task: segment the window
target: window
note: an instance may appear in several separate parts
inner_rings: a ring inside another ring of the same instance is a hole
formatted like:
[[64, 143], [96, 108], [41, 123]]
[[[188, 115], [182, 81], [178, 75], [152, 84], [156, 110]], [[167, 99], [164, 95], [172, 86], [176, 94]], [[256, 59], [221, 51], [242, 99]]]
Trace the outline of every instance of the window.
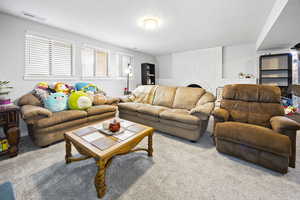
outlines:
[[128, 72], [128, 67], [129, 65], [133, 66], [133, 56], [126, 54], [124, 54], [120, 53], [119, 56], [119, 63], [120, 73], [121, 71], [120, 76], [122, 77], [126, 77]]
[[26, 34], [25, 39], [25, 72], [24, 77], [49, 77], [60, 78], [71, 77], [73, 73], [72, 67], [73, 65], [73, 49], [72, 44], [55, 40], [40, 36], [30, 34]]
[[81, 54], [82, 68], [82, 76], [85, 77], [107, 77], [108, 75], [108, 52], [104, 50], [101, 50], [89, 47], [84, 47], [82, 50]]

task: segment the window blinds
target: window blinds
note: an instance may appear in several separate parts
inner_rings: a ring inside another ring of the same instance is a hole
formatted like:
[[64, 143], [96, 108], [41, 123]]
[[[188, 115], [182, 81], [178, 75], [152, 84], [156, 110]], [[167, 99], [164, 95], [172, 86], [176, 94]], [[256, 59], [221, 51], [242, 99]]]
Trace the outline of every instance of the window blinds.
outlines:
[[58, 41], [38, 36], [27, 34], [25, 37], [25, 76], [68, 76], [72, 76], [72, 44]]
[[108, 76], [108, 53], [104, 51], [99, 50], [88, 47], [84, 47], [86, 48], [83, 48], [81, 53], [82, 69], [82, 76], [85, 77], [99, 77]]

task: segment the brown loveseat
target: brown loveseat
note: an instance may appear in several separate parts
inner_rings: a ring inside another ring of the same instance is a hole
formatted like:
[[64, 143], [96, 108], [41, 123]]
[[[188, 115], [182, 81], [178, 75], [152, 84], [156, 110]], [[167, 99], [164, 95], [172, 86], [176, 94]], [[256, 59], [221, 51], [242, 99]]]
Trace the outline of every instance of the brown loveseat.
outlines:
[[193, 141], [197, 141], [206, 130], [210, 114], [214, 107], [215, 96], [201, 88], [178, 87], [158, 86], [149, 86], [140, 86], [133, 91], [133, 94], [128, 97], [121, 100], [122, 102], [118, 104], [120, 115], [120, 117], [126, 119], [151, 126], [158, 130]]
[[63, 140], [63, 134], [68, 131], [87, 125], [96, 121], [100, 121], [114, 116], [116, 112], [116, 106], [112, 105], [103, 105], [93, 106], [85, 110], [67, 110], [59, 112], [53, 112], [43, 107], [41, 101], [32, 94], [30, 93], [21, 97], [18, 102], [18, 105], [21, 106], [21, 111], [22, 117], [26, 123], [28, 128], [28, 132], [34, 143], [39, 146], [46, 146], [53, 143], [58, 141]]
[[283, 116], [284, 112], [283, 108], [280, 103], [280, 99], [281, 93], [279, 88], [274, 86], [237, 84], [238, 85], [226, 85], [224, 88], [220, 108], [214, 110], [213, 114], [215, 122], [214, 133], [217, 151], [229, 154], [274, 170], [283, 173], [287, 173], [288, 166], [295, 167], [295, 139], [296, 131], [300, 129], [300, 124]]

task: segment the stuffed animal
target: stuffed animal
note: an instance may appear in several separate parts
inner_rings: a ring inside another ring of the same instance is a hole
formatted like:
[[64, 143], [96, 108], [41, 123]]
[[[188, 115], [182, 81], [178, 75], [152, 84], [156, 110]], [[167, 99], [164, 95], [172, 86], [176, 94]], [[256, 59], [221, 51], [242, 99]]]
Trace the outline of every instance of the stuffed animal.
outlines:
[[67, 105], [68, 100], [68, 96], [66, 94], [62, 93], [51, 93], [48, 97], [43, 100], [44, 103], [44, 107], [48, 109], [53, 112], [57, 112], [62, 111], [67, 109], [68, 103]]
[[46, 82], [39, 82], [36, 86], [37, 89], [47, 90], [49, 87], [48, 83]]
[[69, 94], [70, 92], [70, 88], [67, 84], [60, 82], [59, 82], [55, 84], [54, 87], [55, 91], [58, 92], [63, 92], [61, 93]]
[[70, 109], [75, 110], [83, 110], [88, 108], [92, 106], [92, 102], [91, 100], [85, 92], [81, 91], [73, 91], [69, 97], [69, 102], [68, 100], [69, 107]]
[[79, 82], [75, 84], [75, 87], [77, 91], [91, 92], [96, 93], [98, 91], [98, 87], [95, 84], [83, 82]]

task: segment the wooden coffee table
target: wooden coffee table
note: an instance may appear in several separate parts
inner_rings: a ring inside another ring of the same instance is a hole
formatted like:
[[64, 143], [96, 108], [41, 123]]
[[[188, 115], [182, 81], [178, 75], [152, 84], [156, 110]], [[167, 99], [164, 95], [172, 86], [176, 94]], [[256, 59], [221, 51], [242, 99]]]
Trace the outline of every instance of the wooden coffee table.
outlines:
[[[106, 169], [111, 162], [113, 157], [137, 151], [144, 151], [148, 152], [148, 156], [152, 157], [153, 150], [152, 143], [152, 137], [154, 130], [153, 128], [125, 120], [122, 120], [132, 123], [132, 128], [136, 130], [134, 135], [124, 140], [120, 140], [113, 136], [104, 136], [114, 141], [116, 141], [114, 145], [106, 149], [102, 150], [96, 146], [92, 143], [82, 138], [82, 136], [78, 136], [78, 131], [81, 131], [86, 128], [89, 128], [95, 124], [89, 125], [85, 127], [68, 132], [64, 134], [66, 146], [66, 151], [65, 160], [67, 164], [75, 161], [79, 161], [91, 158], [95, 159], [98, 170], [95, 177], [94, 182], [98, 197], [101, 198], [106, 194], [105, 173]], [[134, 148], [147, 136], [148, 138], [148, 148]], [[72, 144], [82, 156], [80, 157], [72, 157], [71, 148]], [[98, 122], [94, 125], [102, 124]], [[99, 134], [103, 134], [100, 131]], [[122, 121], [121, 124], [122, 127]]]

